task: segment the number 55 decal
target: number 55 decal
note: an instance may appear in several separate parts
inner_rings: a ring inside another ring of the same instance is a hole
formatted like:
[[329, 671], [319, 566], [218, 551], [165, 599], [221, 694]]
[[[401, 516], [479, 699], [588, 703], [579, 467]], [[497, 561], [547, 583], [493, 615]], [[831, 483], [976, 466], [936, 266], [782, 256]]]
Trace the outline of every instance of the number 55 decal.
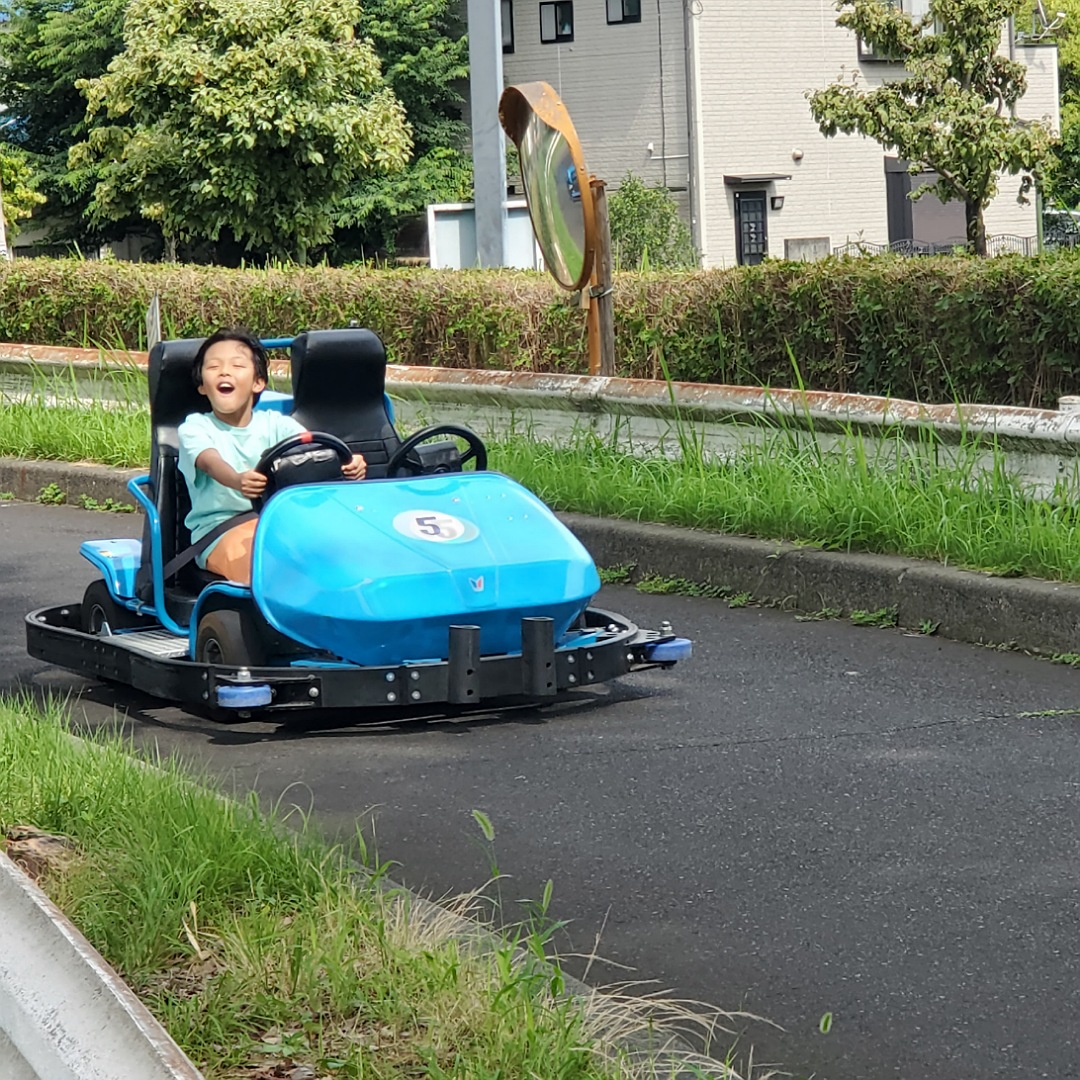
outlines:
[[412, 538], [433, 542], [444, 543], [463, 542], [473, 539], [479, 535], [479, 530], [473, 523], [459, 519], [451, 515], [425, 509], [415, 509], [399, 513], [393, 520], [393, 526], [399, 533]]
[[442, 537], [442, 530], [435, 515], [422, 515], [416, 517], [414, 520], [418, 530], [422, 535], [433, 537]]

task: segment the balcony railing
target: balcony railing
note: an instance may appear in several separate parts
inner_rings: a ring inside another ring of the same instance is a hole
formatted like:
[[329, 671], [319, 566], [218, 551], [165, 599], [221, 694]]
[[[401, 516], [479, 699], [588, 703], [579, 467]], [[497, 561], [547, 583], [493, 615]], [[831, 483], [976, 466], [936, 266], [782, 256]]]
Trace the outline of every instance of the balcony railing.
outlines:
[[[833, 247], [833, 254], [844, 256], [874, 255], [888, 253], [911, 256], [947, 255], [965, 251], [967, 244], [962, 240], [940, 243], [934, 243], [906, 239], [888, 243], [854, 241]], [[1080, 212], [1071, 212], [1048, 208], [1043, 216], [1043, 251], [1080, 248]], [[1038, 254], [1038, 237], [1013, 234], [1000, 234], [986, 237], [988, 255], [1017, 254], [1028, 256]]]

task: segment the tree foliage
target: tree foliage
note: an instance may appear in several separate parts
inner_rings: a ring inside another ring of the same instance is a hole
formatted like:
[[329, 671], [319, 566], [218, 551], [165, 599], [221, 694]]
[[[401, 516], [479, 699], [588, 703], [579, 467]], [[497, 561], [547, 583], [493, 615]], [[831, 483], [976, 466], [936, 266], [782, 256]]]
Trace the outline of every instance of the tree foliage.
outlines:
[[[75, 85], [78, 80], [100, 76], [123, 45], [124, 0], [0, 0], [0, 12], [7, 16], [6, 31], [0, 34], [0, 97], [14, 123], [3, 130], [3, 141], [27, 151], [36, 167], [56, 239], [93, 243], [105, 237], [88, 229], [83, 217], [98, 176], [95, 169], [70, 172], [67, 161], [68, 148], [87, 133], [86, 100]], [[105, 228], [110, 236], [121, 232], [123, 228]]]
[[999, 52], [1003, 24], [1016, 9], [1016, 0], [930, 0], [929, 15], [915, 20], [884, 0], [839, 0], [837, 24], [855, 32], [877, 54], [904, 63], [905, 75], [869, 91], [860, 87], [858, 71], [849, 79], [808, 94], [812, 114], [825, 136], [858, 133], [877, 141], [911, 163], [911, 172], [935, 171], [939, 180], [913, 191], [913, 199], [933, 191], [942, 201], [964, 200], [969, 247], [978, 254], [987, 253], [983, 210], [998, 192], [1000, 174], [1020, 175], [1019, 198], [1023, 201], [1050, 159], [1053, 135], [1045, 123], [1017, 120], [1012, 111], [1026, 88], [1025, 68]]
[[124, 22], [124, 51], [114, 59], [105, 75], [78, 83], [87, 98], [87, 116], [111, 121], [96, 123], [70, 152], [71, 168], [100, 168], [90, 210], [93, 220], [114, 220], [136, 212], [158, 223], [169, 239], [216, 238], [225, 230], [249, 246], [305, 261], [310, 246], [325, 242], [332, 232], [333, 208], [357, 176], [400, 168], [407, 159], [411, 140], [401, 104], [385, 84], [372, 45], [353, 33], [361, 12], [355, 0], [131, 0]]
[[628, 172], [608, 201], [613, 264], [621, 270], [690, 268], [697, 266], [699, 260], [693, 247], [689, 228], [680, 217], [677, 205], [666, 189], [647, 186], [640, 177]]
[[[1051, 7], [1055, 29], [1046, 40], [1052, 40], [1058, 47], [1061, 112], [1061, 138], [1054, 150], [1055, 157], [1054, 166], [1048, 174], [1044, 189], [1048, 201], [1070, 208], [1080, 207], [1080, 0], [1055, 0]], [[1040, 20], [1036, 18], [1032, 23], [1037, 30]], [[1060, 11], [1065, 18], [1057, 18]]]
[[0, 188], [2, 192], [3, 214], [8, 242], [18, 231], [18, 222], [30, 216], [34, 209], [45, 202], [45, 198], [38, 190], [38, 180], [35, 170], [24, 152], [9, 146], [0, 146]]
[[468, 46], [458, 4], [448, 0], [364, 0], [358, 33], [370, 40], [383, 64], [385, 80], [402, 104], [413, 133], [413, 155], [405, 170], [391, 174], [363, 176], [353, 183], [336, 210], [336, 222], [347, 231], [343, 241], [351, 246], [391, 250], [402, 219], [422, 213], [429, 203], [466, 201], [472, 198], [472, 158], [463, 151], [469, 132], [461, 118], [463, 101], [459, 88], [468, 77]]

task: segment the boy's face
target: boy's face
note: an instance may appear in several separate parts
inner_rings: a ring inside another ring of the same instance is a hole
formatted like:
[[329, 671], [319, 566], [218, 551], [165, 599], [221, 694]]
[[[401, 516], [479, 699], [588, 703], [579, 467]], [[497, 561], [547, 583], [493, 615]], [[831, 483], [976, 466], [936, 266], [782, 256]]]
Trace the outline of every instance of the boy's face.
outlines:
[[256, 375], [255, 360], [249, 347], [238, 341], [220, 341], [211, 346], [204, 356], [199, 392], [208, 397], [214, 414], [227, 423], [238, 424], [246, 423], [254, 404], [255, 396], [266, 388], [266, 381]]

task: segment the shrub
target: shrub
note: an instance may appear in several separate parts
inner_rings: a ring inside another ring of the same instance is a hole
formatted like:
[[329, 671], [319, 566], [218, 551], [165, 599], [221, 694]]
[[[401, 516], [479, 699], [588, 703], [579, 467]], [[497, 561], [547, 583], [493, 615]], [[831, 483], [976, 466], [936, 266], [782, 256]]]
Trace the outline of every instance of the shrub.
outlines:
[[[807, 388], [925, 400], [1040, 405], [1077, 390], [1080, 368], [1080, 255], [1064, 252], [1039, 256], [831, 259], [816, 263], [775, 262], [719, 270], [615, 275], [617, 368], [620, 374], [657, 379], [667, 370], [677, 380], [789, 387], [794, 382], [793, 356]], [[245, 269], [41, 259], [0, 263], [0, 339], [27, 343], [140, 347], [147, 302], [158, 291], [167, 334], [196, 337], [224, 323], [243, 322], [264, 335], [290, 335], [306, 328], [341, 326], [353, 319], [381, 334], [395, 363], [581, 373], [587, 369], [584, 312], [546, 277], [526, 272], [330, 269]]]
[[684, 269], [698, 266], [699, 260], [693, 247], [689, 228], [680, 218], [677, 204], [666, 189], [646, 186], [640, 178], [628, 172], [617, 191], [609, 197], [609, 212], [613, 263], [616, 268], [626, 270], [659, 269]]

